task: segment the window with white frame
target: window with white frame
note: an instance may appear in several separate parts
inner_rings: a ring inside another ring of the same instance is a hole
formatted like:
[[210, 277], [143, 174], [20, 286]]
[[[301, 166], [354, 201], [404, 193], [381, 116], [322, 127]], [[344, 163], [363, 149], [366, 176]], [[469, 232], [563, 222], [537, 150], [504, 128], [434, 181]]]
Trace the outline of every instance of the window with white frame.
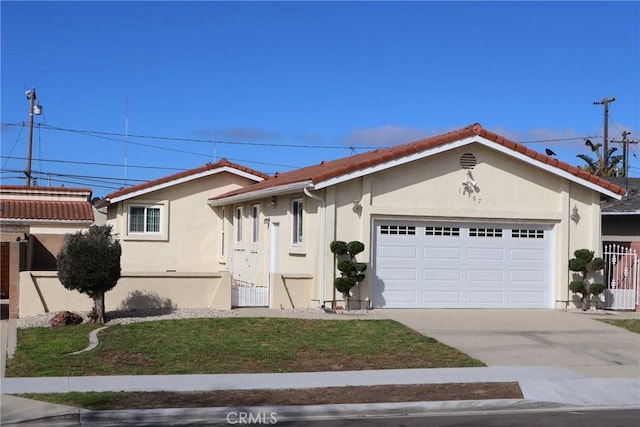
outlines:
[[155, 234], [161, 234], [162, 206], [156, 205], [130, 205], [128, 215], [128, 233]]
[[225, 222], [226, 224], [225, 210], [223, 207], [221, 210], [220, 231], [220, 257], [224, 257], [226, 253], [225, 247], [226, 243], [226, 231]]
[[243, 233], [242, 226], [243, 208], [241, 207], [236, 207], [235, 214], [235, 222], [236, 238], [236, 242], [242, 242]]
[[259, 217], [260, 209], [258, 204], [254, 204], [251, 209], [252, 231], [252, 242], [253, 244], [257, 244], [259, 240]]
[[292, 241], [293, 245], [302, 245], [303, 241], [303, 199], [296, 199], [292, 201], [292, 215], [293, 233], [293, 237]]

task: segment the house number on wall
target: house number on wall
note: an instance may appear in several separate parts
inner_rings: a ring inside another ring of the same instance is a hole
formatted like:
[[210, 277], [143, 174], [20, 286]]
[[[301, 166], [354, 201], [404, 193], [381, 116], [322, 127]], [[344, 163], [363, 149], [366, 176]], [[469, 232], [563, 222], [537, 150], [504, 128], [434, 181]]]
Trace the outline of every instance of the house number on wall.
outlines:
[[474, 202], [481, 203], [482, 199], [471, 191], [468, 191], [466, 187], [463, 189], [464, 188], [459, 188], [459, 194], [466, 196], [469, 200]]
[[467, 176], [466, 180], [462, 182], [462, 186], [459, 189], [459, 193], [467, 196], [469, 200], [479, 203], [481, 202], [481, 198], [476, 195], [480, 190], [477, 183], [474, 179], [472, 174], [470, 170], [467, 170]]

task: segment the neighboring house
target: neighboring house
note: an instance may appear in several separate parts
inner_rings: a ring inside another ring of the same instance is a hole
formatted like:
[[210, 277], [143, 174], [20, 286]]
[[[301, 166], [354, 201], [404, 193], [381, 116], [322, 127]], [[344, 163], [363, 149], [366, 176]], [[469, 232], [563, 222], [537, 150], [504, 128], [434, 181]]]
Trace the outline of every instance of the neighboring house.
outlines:
[[606, 285], [608, 289], [605, 293], [604, 307], [608, 308], [623, 309], [635, 309], [640, 311], [640, 215], [640, 178], [606, 178], [611, 182], [627, 190], [625, 195], [621, 200], [609, 199], [603, 200], [601, 205], [602, 213], [602, 237], [604, 253], [607, 267], [604, 272]]
[[[192, 245], [206, 243], [206, 263], [210, 266], [226, 265], [236, 284], [270, 288], [270, 307], [342, 305], [342, 295], [335, 295], [333, 280], [336, 271], [329, 245], [333, 240], [360, 241], [367, 247], [357, 260], [370, 263], [364, 282], [355, 287], [352, 301], [376, 308], [565, 308], [575, 300], [569, 289], [568, 261], [576, 249], [589, 248], [601, 252], [600, 199], [620, 200], [625, 190], [603, 179], [486, 130], [476, 124], [446, 134], [390, 148], [368, 152], [296, 170], [210, 197], [208, 204], [216, 209], [217, 219], [194, 219], [202, 231]], [[192, 257], [192, 252], [179, 252], [176, 257]], [[192, 233], [184, 223], [184, 230], [170, 233]], [[210, 243], [210, 233], [220, 235]], [[162, 259], [161, 265], [173, 265]]]
[[[10, 296], [12, 301], [17, 296], [18, 276], [19, 271], [30, 270], [56, 270], [56, 257], [63, 244], [67, 234], [89, 229], [94, 220], [91, 202], [91, 190], [74, 188], [0, 185], [0, 231], [2, 243], [2, 297]], [[16, 304], [11, 304], [13, 310]]]
[[263, 181], [268, 175], [224, 160], [131, 187], [109, 194], [106, 198], [96, 203], [96, 208], [107, 213], [107, 223], [113, 227], [112, 232], [120, 241], [122, 248], [122, 272], [214, 272], [226, 269], [226, 259], [221, 249], [225, 243], [220, 231], [220, 218], [207, 204], [209, 198]]
[[626, 194], [621, 200], [611, 199], [605, 199], [602, 203], [601, 207], [602, 211], [602, 239], [604, 243], [614, 243], [634, 246], [640, 253], [640, 178], [606, 178], [611, 182], [627, 190]]

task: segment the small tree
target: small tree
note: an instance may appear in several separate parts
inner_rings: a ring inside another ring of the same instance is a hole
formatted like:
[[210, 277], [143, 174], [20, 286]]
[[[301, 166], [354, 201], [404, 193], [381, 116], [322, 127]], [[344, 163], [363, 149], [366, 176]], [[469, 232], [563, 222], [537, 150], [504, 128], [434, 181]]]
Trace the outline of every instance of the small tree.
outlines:
[[624, 176], [625, 172], [624, 168], [619, 166], [624, 159], [623, 155], [613, 155], [617, 151], [616, 147], [609, 148], [606, 153], [600, 150], [602, 147], [602, 143], [593, 144], [591, 140], [586, 139], [585, 144], [596, 157], [594, 158], [585, 154], [578, 154], [577, 157], [584, 161], [587, 164], [578, 168], [580, 168], [598, 176], [613, 177]]
[[59, 279], [65, 288], [78, 291], [87, 295], [93, 299], [95, 320], [99, 323], [105, 323], [105, 313], [104, 294], [116, 286], [121, 274], [121, 247], [119, 241], [114, 239], [111, 234], [111, 226], [104, 225], [100, 226], [93, 225], [87, 232], [78, 232], [68, 236], [58, 256], [57, 265]]
[[589, 283], [589, 276], [605, 268], [605, 263], [604, 259], [598, 257], [594, 257], [594, 251], [586, 249], [579, 249], [574, 252], [575, 258], [569, 259], [569, 269], [574, 272], [581, 273], [581, 280], [574, 280], [569, 285], [569, 289], [573, 292], [581, 295], [581, 300], [582, 310], [586, 311], [590, 309], [590, 305], [591, 295], [596, 296], [601, 294], [606, 287], [600, 283]]
[[354, 241], [348, 243], [341, 241], [333, 241], [330, 245], [330, 249], [337, 259], [337, 269], [341, 272], [341, 277], [334, 278], [334, 286], [343, 296], [345, 300], [347, 310], [349, 310], [349, 302], [351, 289], [364, 280], [367, 263], [355, 262], [355, 256], [364, 251], [365, 246], [362, 242]]

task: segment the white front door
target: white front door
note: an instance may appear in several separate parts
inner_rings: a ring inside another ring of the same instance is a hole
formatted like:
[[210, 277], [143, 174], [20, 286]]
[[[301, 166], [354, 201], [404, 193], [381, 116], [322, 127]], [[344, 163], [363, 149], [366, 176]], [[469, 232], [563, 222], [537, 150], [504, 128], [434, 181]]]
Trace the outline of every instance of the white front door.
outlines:
[[279, 250], [278, 252], [279, 244], [279, 228], [280, 224], [277, 222], [271, 222], [270, 225], [270, 256], [269, 273], [273, 273], [278, 272], [279, 266]]
[[552, 274], [553, 252], [553, 229], [552, 225], [530, 224], [459, 223], [416, 221], [377, 221], [375, 229], [375, 274], [373, 292], [373, 306], [382, 308], [553, 308]]

